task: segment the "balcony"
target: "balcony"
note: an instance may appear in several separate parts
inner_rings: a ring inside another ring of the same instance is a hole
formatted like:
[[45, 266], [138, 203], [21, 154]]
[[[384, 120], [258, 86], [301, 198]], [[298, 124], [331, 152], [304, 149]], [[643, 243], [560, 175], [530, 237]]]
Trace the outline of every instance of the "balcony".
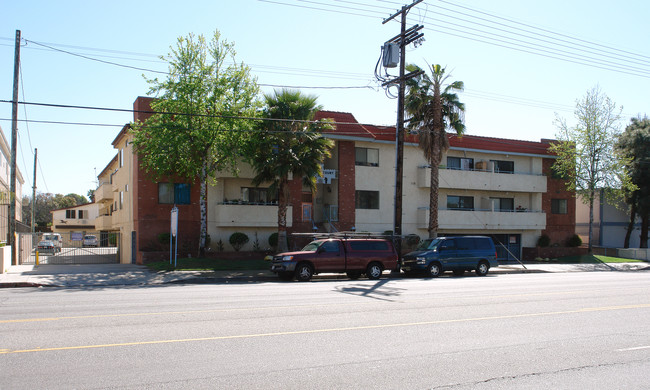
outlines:
[[98, 230], [111, 230], [112, 228], [112, 216], [108, 215], [104, 215], [97, 217], [95, 220], [95, 229]]
[[[439, 187], [449, 189], [458, 189], [488, 191], [519, 192], [538, 193], [545, 193], [547, 190], [547, 181], [546, 176], [540, 175], [521, 173], [497, 173], [489, 171], [479, 170], [468, 170], [440, 169], [439, 174]], [[417, 173], [417, 185], [421, 188], [430, 188], [430, 168], [426, 167], [419, 167]]]
[[[278, 205], [256, 204], [219, 204], [215, 206], [216, 222], [216, 227], [278, 227]], [[292, 208], [290, 205], [287, 209], [287, 227], [292, 227]]]
[[[467, 210], [438, 210], [439, 229], [468, 230], [541, 230], [546, 228], [546, 214], [540, 211], [527, 211], [523, 212], [507, 211]], [[423, 207], [418, 209], [417, 218], [417, 227], [423, 229], [428, 228], [429, 212], [428, 208]]]
[[112, 187], [110, 183], [102, 183], [97, 189], [94, 194], [96, 203], [113, 203], [113, 194]]

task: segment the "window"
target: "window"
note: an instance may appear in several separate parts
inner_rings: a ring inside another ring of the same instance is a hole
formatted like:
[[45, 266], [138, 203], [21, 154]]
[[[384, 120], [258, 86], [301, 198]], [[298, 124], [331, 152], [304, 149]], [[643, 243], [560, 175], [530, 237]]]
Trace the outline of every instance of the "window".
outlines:
[[448, 157], [447, 158], [447, 168], [449, 169], [466, 170], [470, 170], [474, 169], [474, 160], [475, 159], [471, 158]]
[[319, 249], [327, 253], [338, 253], [340, 252], [340, 248], [339, 243], [338, 241], [327, 241], [323, 243]]
[[387, 241], [350, 241], [349, 244], [351, 249], [355, 251], [385, 251], [390, 250]]
[[379, 166], [379, 149], [362, 148], [358, 147], [355, 150], [355, 165], [366, 166]]
[[566, 214], [569, 212], [568, 211], [567, 207], [568, 203], [566, 199], [551, 199], [551, 213], [554, 214]]
[[66, 219], [75, 219], [76, 217], [76, 210], [66, 210]]
[[78, 219], [87, 219], [88, 217], [88, 211], [86, 210], [78, 210]]
[[268, 188], [261, 188], [241, 187], [241, 197], [242, 201], [246, 202], [255, 203], [264, 203], [277, 202], [277, 191], [272, 191]]
[[186, 183], [158, 183], [159, 195], [159, 204], [176, 204], [181, 205], [186, 204], [190, 204], [190, 185]]
[[379, 209], [379, 191], [355, 191], [355, 205], [356, 209]]
[[447, 209], [466, 210], [474, 210], [474, 198], [466, 196], [459, 196], [447, 195]]
[[119, 209], [123, 209], [124, 197], [124, 192], [120, 192], [119, 195]]
[[119, 152], [119, 167], [121, 168], [123, 165], [123, 149], [120, 149]]
[[494, 171], [498, 173], [514, 173], [514, 163], [515, 162], [511, 161], [491, 160], [494, 164]]
[[496, 211], [513, 211], [514, 209], [514, 198], [491, 198], [491, 199], [493, 206], [493, 210]]

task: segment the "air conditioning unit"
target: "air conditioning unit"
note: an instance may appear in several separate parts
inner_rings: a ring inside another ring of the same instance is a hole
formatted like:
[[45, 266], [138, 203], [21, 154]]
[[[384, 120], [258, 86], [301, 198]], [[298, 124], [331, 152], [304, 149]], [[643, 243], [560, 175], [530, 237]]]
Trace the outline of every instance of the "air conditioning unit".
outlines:
[[400, 53], [399, 44], [394, 42], [386, 42], [383, 47], [383, 66], [386, 68], [395, 68], [399, 63], [400, 58]]

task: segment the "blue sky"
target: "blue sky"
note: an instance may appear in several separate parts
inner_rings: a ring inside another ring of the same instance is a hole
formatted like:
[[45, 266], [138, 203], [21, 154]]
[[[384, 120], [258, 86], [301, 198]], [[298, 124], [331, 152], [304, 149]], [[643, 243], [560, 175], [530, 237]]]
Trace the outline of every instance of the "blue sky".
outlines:
[[[304, 92], [317, 95], [325, 110], [350, 112], [362, 123], [395, 125], [397, 101], [388, 97], [374, 80], [374, 71], [382, 43], [399, 33], [399, 23], [381, 21], [409, 2], [374, 0], [171, 1], [115, 1], [109, 2], [24, 0], [19, 2], [3, 1], [0, 10], [0, 100], [12, 100], [15, 30], [22, 31], [20, 101], [41, 103], [131, 109], [136, 96], [145, 96], [149, 90], [142, 73], [154, 78], [154, 73], [91, 60], [78, 55], [123, 65], [159, 71], [168, 69], [158, 56], [167, 54], [178, 37], [192, 33], [210, 36], [218, 28], [224, 38], [235, 43], [239, 60], [251, 66], [260, 84], [319, 88], [301, 88]], [[553, 123], [557, 113], [572, 123], [574, 103], [596, 84], [624, 110], [623, 128], [632, 116], [650, 113], [650, 26], [647, 22], [650, 6], [646, 1], [628, 0], [615, 2], [578, 0], [533, 2], [509, 0], [427, 0], [410, 11], [407, 25], [424, 24], [425, 43], [407, 49], [407, 61], [424, 67], [428, 63], [446, 65], [452, 80], [463, 80], [466, 88], [460, 99], [466, 103], [467, 134], [537, 141], [543, 138], [555, 138], [557, 130]], [[18, 165], [26, 181], [22, 192], [31, 194], [33, 175], [33, 149], [38, 147], [39, 167], [36, 184], [39, 192], [86, 194], [88, 190], [96, 187], [96, 176], [117, 152], [110, 145], [122, 126], [133, 118], [131, 113], [33, 106], [19, 107], [19, 118], [34, 121], [104, 124], [116, 126], [86, 126], [20, 121]], [[10, 141], [11, 127], [11, 104], [0, 102], [0, 126]], [[264, 93], [274, 89], [265, 85]]]

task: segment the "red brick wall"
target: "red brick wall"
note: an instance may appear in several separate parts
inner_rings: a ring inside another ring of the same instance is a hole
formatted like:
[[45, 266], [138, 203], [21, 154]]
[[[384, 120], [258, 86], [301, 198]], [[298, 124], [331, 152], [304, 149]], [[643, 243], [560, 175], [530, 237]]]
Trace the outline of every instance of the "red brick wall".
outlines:
[[355, 192], [356, 188], [355, 181], [355, 143], [352, 141], [338, 141], [338, 167], [339, 171], [338, 180], [338, 193], [339, 221], [337, 225], [341, 231], [345, 231], [349, 230], [356, 225], [355, 216]]
[[[542, 233], [548, 235], [551, 240], [551, 244], [556, 244], [564, 245], [567, 239], [575, 234], [576, 209], [575, 200], [575, 193], [567, 191], [564, 180], [560, 179], [556, 179], [552, 177], [551, 168], [555, 160], [553, 159], [543, 159], [543, 172], [547, 177], [547, 192], [542, 195], [542, 208], [547, 217], [546, 228]], [[551, 199], [567, 199], [567, 214], [551, 214]]]
[[[139, 164], [138, 156], [134, 153], [134, 188], [133, 192], [134, 214], [134, 228], [136, 232], [137, 254], [136, 263], [143, 264], [143, 255], [142, 250], [158, 243], [158, 235], [162, 233], [169, 233], [170, 229], [172, 204], [158, 204], [158, 184], [150, 179]], [[190, 184], [190, 205], [177, 205], [179, 210], [178, 233], [178, 240], [179, 256], [186, 257], [189, 252], [196, 256], [198, 249], [198, 239], [200, 232], [200, 208], [199, 204], [200, 192], [200, 185], [198, 181]], [[153, 99], [145, 97], [138, 97], [134, 103], [134, 111], [151, 111], [150, 105]], [[143, 121], [151, 115], [149, 114], [134, 112], [134, 119]], [[168, 182], [182, 183], [188, 181], [181, 179], [164, 180]]]

